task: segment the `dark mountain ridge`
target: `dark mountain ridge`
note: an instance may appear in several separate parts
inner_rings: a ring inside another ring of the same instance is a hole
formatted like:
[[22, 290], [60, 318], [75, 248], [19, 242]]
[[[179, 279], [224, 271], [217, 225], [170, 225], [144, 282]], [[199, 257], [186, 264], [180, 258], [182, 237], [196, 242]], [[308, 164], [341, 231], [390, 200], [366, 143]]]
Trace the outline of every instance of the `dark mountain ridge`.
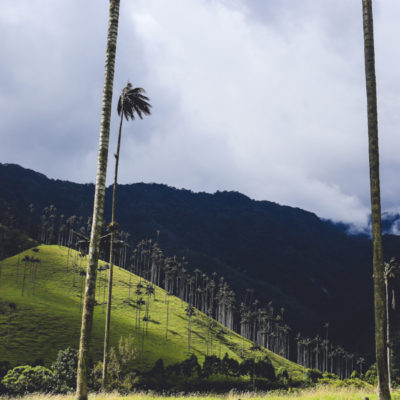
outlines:
[[[250, 288], [255, 290], [254, 298], [258, 298], [262, 303], [272, 300], [277, 308], [284, 307], [287, 320], [295, 332], [300, 330], [306, 334], [323, 334], [322, 325], [327, 321], [331, 322], [330, 337], [354, 351], [364, 352], [371, 351], [373, 323], [372, 306], [372, 261], [370, 239], [365, 235], [346, 235], [342, 225], [322, 220], [313, 213], [267, 201], [255, 201], [238, 192], [194, 193], [188, 190], [173, 188], [165, 185], [138, 183], [118, 186], [117, 219], [123, 230], [130, 232], [132, 244], [144, 238], [154, 238], [157, 230], [161, 231], [160, 244], [166, 255], [186, 256], [189, 262], [188, 268], [192, 270], [196, 268], [208, 273], [215, 271], [226, 279], [239, 295]], [[6, 210], [14, 212], [16, 219], [27, 217], [30, 203], [39, 211], [53, 203], [64, 216], [81, 215], [86, 219], [92, 212], [94, 185], [48, 179], [43, 175], [13, 164], [0, 164], [1, 203], [0, 222], [6, 218]], [[384, 238], [386, 259], [399, 255], [400, 241], [397, 236], [388, 235]], [[106, 221], [110, 218], [111, 187], [106, 194]]]

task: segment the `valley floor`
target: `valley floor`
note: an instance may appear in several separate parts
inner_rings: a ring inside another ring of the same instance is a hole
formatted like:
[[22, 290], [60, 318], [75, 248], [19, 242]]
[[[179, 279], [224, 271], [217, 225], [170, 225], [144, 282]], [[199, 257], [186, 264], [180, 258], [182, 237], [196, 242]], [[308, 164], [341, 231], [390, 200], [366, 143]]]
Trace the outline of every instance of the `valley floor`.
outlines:
[[[370, 400], [377, 400], [378, 397], [376, 393], [363, 390], [347, 389], [336, 389], [324, 387], [312, 389], [297, 391], [291, 393], [285, 392], [257, 393], [242, 393], [230, 392], [225, 395], [200, 395], [196, 393], [191, 394], [171, 396], [165, 396], [148, 393], [139, 393], [123, 396], [116, 393], [106, 394], [94, 394], [89, 396], [89, 400], [178, 400], [186, 398], [193, 400], [262, 400], [282, 400], [286, 399], [309, 400], [363, 400], [368, 398]], [[74, 395], [49, 395], [39, 394], [37, 395], [31, 395], [21, 398], [21, 400], [75, 400]], [[392, 400], [400, 400], [400, 391], [395, 391], [392, 395]], [[1, 400], [6, 398], [0, 397]]]

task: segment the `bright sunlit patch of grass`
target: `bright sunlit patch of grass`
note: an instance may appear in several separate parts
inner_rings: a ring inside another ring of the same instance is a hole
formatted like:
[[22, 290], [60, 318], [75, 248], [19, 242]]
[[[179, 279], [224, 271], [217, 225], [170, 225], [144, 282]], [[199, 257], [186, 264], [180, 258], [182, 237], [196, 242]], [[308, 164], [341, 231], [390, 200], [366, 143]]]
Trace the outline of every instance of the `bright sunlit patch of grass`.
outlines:
[[[0, 361], [7, 360], [13, 365], [30, 364], [37, 359], [43, 359], [46, 365], [50, 365], [55, 359], [58, 351], [70, 346], [77, 348], [79, 343], [82, 295], [84, 287], [84, 279], [78, 274], [73, 274], [72, 265], [75, 261], [79, 268], [86, 269], [86, 259], [79, 257], [78, 252], [66, 248], [54, 245], [41, 245], [37, 253], [31, 249], [2, 261], [2, 273], [0, 283], [0, 338]], [[158, 358], [163, 358], [165, 365], [181, 361], [187, 357], [188, 321], [185, 311], [188, 304], [170, 295], [168, 334], [166, 339], [166, 292], [157, 286], [154, 297], [150, 297], [150, 319], [146, 333], [144, 334], [145, 321], [141, 321], [140, 330], [136, 323], [135, 289], [140, 278], [116, 266], [114, 274], [113, 296], [111, 324], [111, 345], [116, 345], [121, 336], [133, 335], [139, 354], [137, 361], [139, 369], [145, 370], [150, 368]], [[102, 359], [105, 313], [104, 300], [106, 279], [106, 272], [98, 274], [95, 311], [92, 335], [92, 357], [95, 361]], [[206, 316], [199, 312], [192, 318], [191, 353], [195, 354], [201, 364], [208, 348], [206, 343], [208, 320]], [[242, 338], [234, 332], [228, 332], [226, 328], [221, 341], [214, 333], [212, 354], [223, 357], [226, 352], [233, 358], [239, 359], [242, 354]], [[247, 358], [267, 354], [275, 367], [285, 367], [293, 378], [302, 379], [303, 368], [268, 351], [251, 351], [252, 342], [243, 340], [244, 354]], [[26, 255], [40, 258], [34, 285], [27, 269], [23, 296], [22, 289], [24, 264], [22, 260]], [[15, 303], [16, 308], [11, 317], [6, 310], [9, 302]], [[131, 293], [129, 299], [129, 282], [131, 278]], [[143, 294], [143, 300], [147, 301], [147, 296]], [[141, 318], [145, 315], [142, 307]], [[218, 323], [216, 331], [222, 327]], [[148, 283], [142, 279], [143, 284]]]

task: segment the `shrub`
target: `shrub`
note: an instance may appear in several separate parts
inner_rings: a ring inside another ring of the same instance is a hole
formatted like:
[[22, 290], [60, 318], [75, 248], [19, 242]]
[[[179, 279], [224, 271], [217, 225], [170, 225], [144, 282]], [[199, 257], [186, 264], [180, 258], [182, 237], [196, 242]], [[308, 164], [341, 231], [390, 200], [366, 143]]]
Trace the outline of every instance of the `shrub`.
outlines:
[[[206, 356], [203, 364], [202, 371], [202, 376], [207, 377], [211, 375], [215, 375], [221, 372], [221, 360], [217, 357], [214, 355], [210, 355], [212, 356]], [[224, 370], [223, 373], [227, 375], [227, 372], [226, 374]]]
[[366, 382], [360, 379], [356, 378], [352, 379], [347, 379], [341, 380], [339, 379], [335, 380], [331, 380], [323, 379], [319, 381], [319, 384], [328, 384], [333, 388], [349, 388], [356, 389], [369, 390], [373, 387], [372, 386]]
[[190, 377], [196, 374], [199, 376], [201, 375], [201, 368], [199, 364], [196, 356], [192, 354], [188, 359], [184, 360], [181, 364], [181, 368], [182, 372], [185, 377]]
[[358, 371], [354, 370], [351, 374], [351, 376], [349, 376], [353, 379], [356, 378], [360, 378], [360, 375]]
[[376, 364], [373, 364], [365, 374], [364, 379], [366, 381], [372, 385], [376, 385], [377, 383], [377, 375]]
[[150, 371], [149, 373], [151, 376], [158, 375], [164, 375], [165, 370], [163, 361], [160, 357], [155, 363], [153, 367]]
[[9, 371], [2, 380], [3, 385], [4, 385], [10, 394], [21, 395], [26, 393], [41, 392], [48, 392], [51, 388], [51, 383], [53, 376], [52, 371], [42, 366], [32, 367], [27, 365], [25, 366], [19, 366]]
[[137, 374], [133, 372], [134, 370], [137, 353], [134, 343], [134, 339], [132, 335], [120, 338], [117, 348], [111, 347], [109, 354], [109, 361], [107, 370], [108, 378], [108, 389], [113, 390], [113, 389], [118, 390], [124, 393], [131, 387], [133, 386], [133, 381]]
[[274, 369], [271, 362], [268, 357], [265, 356], [264, 359], [263, 359], [256, 361], [255, 366], [255, 376], [265, 378], [273, 382], [276, 378]]
[[221, 371], [224, 375], [239, 376], [239, 374], [240, 370], [238, 361], [229, 357], [227, 353], [225, 353], [225, 355], [221, 362]]
[[323, 378], [322, 372], [316, 369], [307, 369], [306, 374], [307, 379], [314, 383], [316, 383], [319, 379]]
[[76, 387], [77, 373], [76, 375], [78, 360], [78, 350], [69, 347], [64, 350], [59, 350], [56, 361], [52, 364], [51, 369], [53, 371], [52, 388], [55, 392], [60, 393], [66, 393], [74, 391]]
[[289, 378], [289, 375], [287, 369], [283, 367], [279, 367], [281, 368], [278, 368], [276, 375], [278, 378], [287, 379]]
[[246, 375], [250, 375], [251, 379], [253, 377], [255, 370], [255, 363], [254, 359], [247, 359], [249, 358], [245, 359], [240, 363], [240, 375], [244, 376]]
[[335, 373], [326, 372], [323, 374], [323, 378], [326, 379], [330, 379], [337, 380], [339, 379], [338, 375], [334, 374]]
[[166, 367], [165, 370], [166, 375], [169, 376], [173, 375], [178, 376], [181, 374], [181, 364], [179, 363], [174, 363], [176, 364], [171, 364]]

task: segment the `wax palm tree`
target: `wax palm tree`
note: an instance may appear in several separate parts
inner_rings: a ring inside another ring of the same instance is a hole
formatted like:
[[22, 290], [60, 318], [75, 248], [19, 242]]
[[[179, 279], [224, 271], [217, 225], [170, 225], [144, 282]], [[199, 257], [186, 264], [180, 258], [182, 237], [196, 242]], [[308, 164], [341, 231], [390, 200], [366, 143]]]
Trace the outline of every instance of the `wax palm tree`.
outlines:
[[129, 81], [127, 85], [123, 90], [118, 102], [117, 112], [120, 117], [120, 122], [118, 138], [117, 151], [115, 154], [115, 162], [114, 179], [112, 203], [112, 219], [109, 227], [111, 232], [110, 245], [110, 255], [109, 259], [110, 265], [108, 287], [108, 297], [104, 343], [103, 368], [103, 389], [106, 385], [106, 380], [108, 361], [109, 335], [112, 297], [113, 263], [113, 250], [115, 234], [118, 228], [118, 225], [115, 220], [116, 200], [116, 196], [118, 173], [120, 149], [123, 118], [134, 120], [136, 113], [141, 120], [144, 115], [149, 115], [151, 106], [148, 102], [150, 100], [142, 93], [145, 93], [144, 89], [140, 88], [133, 88], [131, 83]]
[[100, 249], [100, 240], [103, 224], [104, 205], [109, 138], [110, 122], [116, 50], [118, 31], [119, 10], [120, 0], [110, 0], [109, 15], [109, 21], [106, 52], [105, 77], [103, 90], [102, 113], [100, 132], [98, 157], [93, 214], [87, 271], [85, 295], [82, 318], [77, 375], [77, 389], [76, 396], [77, 400], [87, 400], [87, 376], [89, 345], [91, 334], [95, 301], [96, 276]]
[[387, 346], [387, 352], [388, 378], [389, 388], [392, 388], [391, 375], [391, 347], [390, 328], [389, 297], [389, 284], [390, 280], [394, 278], [399, 274], [400, 268], [399, 264], [396, 262], [395, 258], [391, 258], [390, 263], [384, 263], [384, 278], [385, 286], [386, 308], [386, 324]]
[[188, 317], [188, 354], [190, 354], [191, 344], [191, 321], [192, 317], [195, 313], [195, 312], [194, 308], [190, 305], [185, 309], [186, 314]]
[[363, 16], [364, 44], [366, 85], [368, 120], [370, 183], [372, 223], [373, 259], [374, 295], [375, 323], [375, 341], [379, 399], [386, 400], [391, 398], [388, 380], [386, 344], [386, 324], [385, 301], [384, 268], [382, 249], [381, 211], [380, 190], [379, 167], [378, 129], [375, 66], [372, 4], [372, 0], [362, 0]]
[[165, 295], [166, 311], [166, 324], [165, 337], [166, 341], [168, 337], [168, 331], [169, 313], [169, 299], [171, 295], [171, 293], [167, 291], [166, 291]]

